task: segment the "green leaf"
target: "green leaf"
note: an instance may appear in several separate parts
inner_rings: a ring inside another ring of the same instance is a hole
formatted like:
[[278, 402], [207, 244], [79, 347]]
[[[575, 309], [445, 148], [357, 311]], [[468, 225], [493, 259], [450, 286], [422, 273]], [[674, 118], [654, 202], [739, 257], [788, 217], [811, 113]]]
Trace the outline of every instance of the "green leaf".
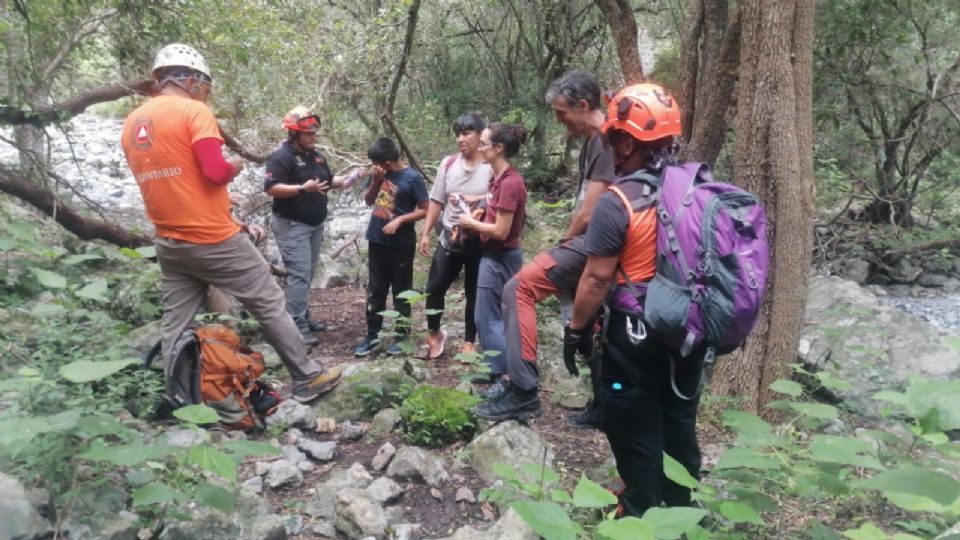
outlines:
[[851, 389], [852, 385], [844, 380], [839, 378], [832, 374], [826, 371], [816, 372], [816, 376], [822, 386], [828, 389], [842, 391]]
[[893, 535], [893, 540], [924, 540], [922, 537], [910, 534], [902, 533], [897, 533]]
[[573, 499], [570, 494], [563, 490], [558, 489], [554, 489], [550, 491], [550, 499], [554, 502], [562, 504], [575, 504]]
[[190, 449], [187, 456], [188, 461], [206, 470], [231, 481], [236, 479], [237, 475], [237, 464], [230, 456], [208, 445], [200, 445]]
[[139, 469], [137, 470], [129, 471], [124, 475], [128, 482], [135, 485], [142, 485], [154, 481], [154, 473], [149, 469]]
[[509, 504], [527, 524], [538, 534], [542, 536], [547, 540], [573, 540], [577, 538], [578, 528], [572, 521], [564, 509], [557, 504], [552, 502], [523, 500]]
[[538, 483], [542, 480], [545, 485], [549, 485], [554, 484], [560, 481], [560, 476], [549, 467], [545, 467], [539, 464], [525, 463], [518, 468], [519, 472], [523, 473], [523, 478], [532, 480]]
[[771, 469], [775, 469], [779, 467], [779, 462], [775, 459], [768, 455], [753, 449], [746, 447], [733, 447], [726, 451], [720, 458], [715, 466], [715, 470], [738, 468], [758, 469], [762, 470]]
[[491, 468], [494, 473], [498, 476], [506, 480], [517, 480], [517, 474], [516, 469], [512, 466], [506, 464], [500, 463], [494, 463]]
[[87, 435], [93, 437], [98, 437], [106, 435], [115, 435], [123, 433], [129, 430], [113, 416], [102, 414], [97, 414], [80, 418], [77, 422], [77, 427]]
[[782, 379], [773, 382], [769, 387], [769, 389], [775, 392], [789, 395], [793, 397], [798, 397], [802, 395], [803, 391], [802, 385], [794, 381]]
[[55, 318], [65, 313], [65, 308], [58, 303], [51, 302], [49, 303], [37, 303], [31, 310], [31, 314], [40, 318]]
[[876, 393], [871, 397], [876, 400], [885, 401], [906, 407], [908, 404], [908, 399], [906, 394], [889, 390], [885, 390]]
[[64, 265], [71, 266], [79, 264], [87, 261], [94, 260], [99, 260], [103, 259], [103, 255], [94, 254], [76, 254], [66, 257], [59, 262]]
[[379, 316], [380, 315], [385, 318], [396, 318], [400, 317], [401, 314], [397, 311], [393, 310], [386, 310], [379, 312]]
[[723, 501], [718, 507], [718, 512], [723, 516], [736, 523], [748, 523], [764, 527], [765, 523], [756, 511], [749, 506], [741, 502], [735, 501]]
[[886, 540], [886, 536], [883, 531], [871, 523], [863, 523], [859, 529], [843, 531], [842, 535], [853, 540]]
[[131, 259], [140, 259], [144, 257], [137, 250], [125, 247], [120, 249], [120, 253]]
[[420, 300], [424, 299], [429, 295], [412, 290], [401, 291], [397, 296], [398, 298], [406, 300], [409, 303], [414, 303]]
[[160, 445], [153, 445], [147, 446], [139, 444], [132, 444], [128, 445], [108, 446], [99, 445], [92, 447], [77, 457], [93, 461], [103, 461], [122, 466], [131, 466], [146, 462], [150, 460], [161, 459], [180, 452], [178, 448]]
[[225, 513], [231, 513], [234, 509], [236, 501], [235, 495], [230, 491], [218, 486], [205, 483], [198, 486], [195, 495], [196, 500], [200, 503]]
[[13, 240], [4, 238], [0, 238], [0, 252], [10, 251], [17, 247], [17, 243]]
[[51, 431], [53, 429], [49, 422], [45, 419], [40, 417], [20, 417], [16, 418], [8, 418], [0, 419], [0, 444], [15, 456], [28, 443], [37, 435]]
[[807, 522], [808, 527], [807, 532], [811, 540], [841, 540], [841, 536], [833, 530], [827, 527], [820, 521], [816, 519], [812, 519]]
[[876, 446], [862, 440], [829, 435], [813, 435], [810, 446], [811, 458], [818, 461], [876, 469], [884, 469], [876, 456]]
[[107, 297], [108, 287], [106, 279], [102, 278], [98, 278], [77, 291], [75, 293], [78, 297], [85, 298], [101, 302], [105, 302], [110, 299]]
[[838, 418], [838, 412], [836, 407], [826, 404], [803, 402], [790, 402], [790, 408], [803, 415], [814, 418], [824, 420], [832, 420]]
[[61, 376], [69, 381], [77, 383], [83, 383], [102, 379], [120, 371], [128, 366], [139, 363], [139, 359], [127, 359], [120, 360], [97, 362], [82, 360], [72, 362], [61, 367], [59, 371]]
[[61, 289], [66, 287], [66, 278], [59, 274], [46, 270], [38, 268], [31, 268], [32, 273], [35, 275], [40, 284], [48, 288]]
[[939, 472], [929, 469], [911, 466], [882, 472], [868, 479], [853, 481], [852, 485], [857, 488], [877, 490], [885, 493], [888, 492], [903, 493], [920, 496], [928, 497], [937, 502], [945, 505], [954, 502], [960, 494], [960, 482], [951, 477]]
[[649, 509], [644, 513], [643, 520], [648, 522], [652, 525], [656, 538], [662, 540], [672, 540], [680, 538], [683, 534], [692, 529], [709, 513], [705, 510], [696, 508], [686, 507], [658, 508], [654, 507]]
[[241, 459], [248, 456], [257, 457], [269, 456], [282, 454], [281, 450], [271, 444], [265, 442], [241, 440], [242, 441], [229, 441], [222, 444], [222, 447], [230, 451], [235, 459]]
[[601, 508], [617, 504], [618, 500], [615, 495], [598, 484], [590, 480], [583, 474], [582, 474], [573, 494], [574, 505], [581, 508]]
[[179, 501], [184, 499], [183, 494], [168, 485], [160, 483], [151, 483], [134, 490], [132, 496], [134, 507], [140, 507], [160, 503], [174, 501]]
[[945, 513], [946, 509], [945, 505], [939, 504], [928, 497], [903, 493], [889, 492], [885, 492], [884, 495], [892, 504], [911, 512], [926, 512], [938, 514]]
[[664, 472], [667, 478], [680, 485], [691, 489], [695, 488], [699, 485], [699, 481], [692, 476], [683, 465], [664, 452], [663, 466], [664, 464]]
[[652, 525], [644, 519], [633, 517], [628, 517], [616, 520], [608, 520], [601, 522], [597, 530], [597, 534], [596, 538], [599, 540], [655, 540], [654, 529]]
[[146, 258], [151, 258], [156, 257], [156, 250], [154, 246], [143, 246], [136, 249], [136, 251], [141, 257]]
[[220, 422], [220, 418], [215, 409], [203, 404], [195, 404], [182, 407], [173, 412], [174, 416], [184, 421], [200, 425]]

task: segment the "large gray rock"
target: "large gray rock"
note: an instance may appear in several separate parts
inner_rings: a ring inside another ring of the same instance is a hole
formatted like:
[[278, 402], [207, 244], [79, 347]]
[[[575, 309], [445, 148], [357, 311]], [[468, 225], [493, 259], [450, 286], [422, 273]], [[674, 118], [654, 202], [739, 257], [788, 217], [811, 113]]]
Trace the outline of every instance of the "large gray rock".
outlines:
[[31, 539], [45, 530], [45, 523], [30, 503], [23, 486], [17, 479], [0, 472], [0, 525], [0, 539]]
[[816, 276], [811, 279], [805, 319], [809, 322], [801, 335], [800, 356], [809, 363], [838, 376], [851, 384], [849, 389], [836, 391], [839, 397], [849, 402], [856, 411], [876, 412], [882, 404], [868, 398], [879, 390], [903, 388], [911, 375], [920, 375], [933, 379], [946, 379], [955, 376], [960, 368], [960, 354], [946, 343], [957, 334], [933, 326], [916, 316], [880, 303], [875, 295], [851, 282], [840, 278]]
[[252, 494], [242, 492], [238, 497], [236, 509], [232, 514], [225, 514], [216, 510], [199, 506], [186, 511], [193, 517], [193, 521], [168, 520], [164, 540], [222, 540], [226, 539], [249, 540], [286, 540], [288, 537], [284, 520], [281, 516], [268, 512], [269, 505], [261, 498]]
[[387, 531], [388, 521], [382, 506], [367, 495], [366, 491], [350, 488], [339, 492], [336, 496], [334, 526], [349, 539], [363, 539], [371, 536], [379, 539], [384, 537]]
[[297, 464], [285, 459], [281, 459], [270, 463], [268, 468], [264, 480], [267, 486], [274, 489], [285, 486], [300, 486], [303, 482], [303, 473]]
[[302, 404], [292, 399], [288, 399], [283, 401], [273, 415], [267, 417], [266, 421], [267, 425], [271, 427], [279, 424], [288, 427], [294, 427], [309, 430], [313, 430], [316, 426], [316, 416], [310, 406]]
[[348, 469], [336, 469], [331, 471], [328, 481], [316, 485], [316, 495], [305, 505], [305, 511], [309, 516], [324, 518], [332, 518], [335, 513], [336, 494], [345, 489], [363, 489], [370, 485], [373, 480], [370, 474], [362, 465], [355, 463]]
[[856, 259], [849, 259], [842, 262], [841, 269], [842, 275], [858, 284], [862, 285], [866, 283], [870, 276], [870, 264], [867, 260], [858, 258]]
[[409, 478], [420, 478], [429, 485], [435, 487], [449, 478], [442, 458], [434, 455], [425, 449], [409, 446], [403, 446], [396, 452], [385, 474], [390, 477]]
[[393, 394], [397, 392], [402, 385], [414, 385], [429, 378], [429, 370], [423, 362], [413, 359], [390, 357], [371, 362], [366, 362], [346, 365], [343, 369], [343, 379], [340, 385], [327, 394], [313, 406], [317, 416], [335, 418], [339, 423], [347, 420], [356, 421], [369, 419], [374, 413], [388, 406]]
[[492, 469], [495, 464], [522, 465], [530, 463], [538, 465], [542, 464], [546, 454], [546, 467], [552, 466], [554, 455], [539, 435], [531, 429], [521, 425], [515, 421], [508, 421], [496, 425], [473, 440], [466, 448], [469, 455], [469, 465], [486, 481], [491, 483], [499, 479]]
[[537, 540], [541, 538], [522, 519], [514, 510], [510, 509], [492, 526], [485, 530], [479, 530], [469, 526], [460, 527], [452, 536], [440, 540]]
[[336, 441], [325, 441], [323, 442], [302, 438], [297, 441], [298, 448], [314, 459], [320, 461], [328, 461], [333, 459], [337, 446]]
[[402, 419], [399, 412], [393, 408], [386, 408], [376, 413], [371, 422], [370, 432], [375, 435], [386, 435], [392, 432], [400, 423]]
[[372, 499], [380, 503], [388, 503], [394, 501], [404, 492], [404, 488], [389, 478], [381, 477], [370, 484], [365, 490], [366, 494]]

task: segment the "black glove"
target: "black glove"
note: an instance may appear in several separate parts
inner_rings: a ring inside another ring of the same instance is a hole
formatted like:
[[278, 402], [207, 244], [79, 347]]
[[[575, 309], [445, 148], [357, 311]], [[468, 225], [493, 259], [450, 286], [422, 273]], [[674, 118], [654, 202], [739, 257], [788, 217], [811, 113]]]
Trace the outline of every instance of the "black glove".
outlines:
[[592, 326], [582, 330], [575, 330], [567, 326], [564, 327], [563, 348], [563, 355], [564, 363], [569, 373], [575, 376], [580, 375], [575, 356], [578, 351], [584, 358], [589, 360], [593, 353], [593, 331]]

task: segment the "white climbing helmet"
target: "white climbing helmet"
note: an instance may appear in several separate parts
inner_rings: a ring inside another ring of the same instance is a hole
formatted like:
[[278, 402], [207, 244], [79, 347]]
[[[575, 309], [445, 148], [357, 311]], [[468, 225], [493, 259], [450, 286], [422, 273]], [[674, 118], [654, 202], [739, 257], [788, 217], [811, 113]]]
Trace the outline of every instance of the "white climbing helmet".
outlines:
[[184, 44], [176, 43], [169, 44], [160, 49], [156, 56], [151, 73], [156, 78], [157, 70], [162, 68], [175, 66], [182, 67], [186, 67], [197, 71], [203, 74], [212, 80], [209, 68], [203, 56], [194, 48]]

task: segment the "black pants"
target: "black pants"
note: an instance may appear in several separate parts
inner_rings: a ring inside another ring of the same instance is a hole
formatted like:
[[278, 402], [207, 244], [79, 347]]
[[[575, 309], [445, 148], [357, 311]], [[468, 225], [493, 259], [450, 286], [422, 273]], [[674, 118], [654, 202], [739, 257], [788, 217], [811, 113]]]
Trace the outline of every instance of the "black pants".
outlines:
[[466, 303], [464, 316], [465, 320], [465, 342], [476, 342], [477, 329], [474, 315], [479, 264], [482, 255], [479, 240], [465, 242], [462, 251], [451, 252], [438, 243], [430, 268], [426, 289], [427, 295], [426, 308], [439, 311], [427, 316], [428, 328], [432, 332], [440, 329], [442, 314], [445, 304], [445, 295], [452, 284], [459, 276], [462, 270], [464, 274], [464, 284]]
[[[382, 328], [383, 318], [379, 313], [386, 309], [387, 293], [392, 292], [394, 310], [409, 319], [411, 312], [410, 304], [396, 295], [412, 288], [415, 245], [403, 246], [395, 246], [370, 242], [368, 249], [368, 276], [366, 318], [368, 337], [376, 337]], [[396, 328], [400, 332], [406, 332], [405, 328]]]
[[[627, 338], [624, 315], [611, 314], [607, 342], [602, 358], [600, 398], [603, 404], [603, 427], [616, 459], [618, 471], [626, 486], [622, 499], [626, 515], [641, 517], [649, 507], [690, 505], [690, 490], [667, 479], [663, 471], [663, 455], [664, 451], [684, 466], [693, 477], [699, 478], [701, 458], [696, 436], [696, 416], [699, 398], [688, 401], [679, 398], [671, 389], [669, 352], [651, 336], [634, 346]], [[676, 358], [675, 383], [682, 394], [689, 396], [694, 394], [700, 380], [703, 350], [698, 350], [685, 359]]]

